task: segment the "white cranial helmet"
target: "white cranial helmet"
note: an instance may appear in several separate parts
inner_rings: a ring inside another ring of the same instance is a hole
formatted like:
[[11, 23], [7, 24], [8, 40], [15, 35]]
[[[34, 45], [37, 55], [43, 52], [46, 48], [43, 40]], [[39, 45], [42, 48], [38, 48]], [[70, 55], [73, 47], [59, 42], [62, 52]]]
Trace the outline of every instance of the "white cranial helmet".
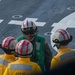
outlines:
[[8, 50], [13, 49], [15, 49], [15, 45], [13, 44], [15, 44], [15, 40], [17, 40], [13, 37], [9, 36], [10, 37], [6, 37], [2, 42], [2, 47], [8, 49]]
[[52, 41], [55, 43], [59, 43], [63, 45], [65, 45], [66, 43], [66, 45], [72, 40], [72, 36], [69, 34], [67, 30], [62, 29], [58, 29], [54, 34], [52, 38]]
[[28, 21], [28, 19], [25, 23], [24, 21], [21, 27], [21, 29], [22, 33], [26, 34], [30, 33], [28, 34], [33, 34], [37, 32], [37, 28], [36, 24], [32, 21]]
[[16, 53], [21, 56], [26, 56], [31, 54], [33, 49], [33, 47], [31, 43], [27, 40], [22, 40], [18, 42], [15, 49]]

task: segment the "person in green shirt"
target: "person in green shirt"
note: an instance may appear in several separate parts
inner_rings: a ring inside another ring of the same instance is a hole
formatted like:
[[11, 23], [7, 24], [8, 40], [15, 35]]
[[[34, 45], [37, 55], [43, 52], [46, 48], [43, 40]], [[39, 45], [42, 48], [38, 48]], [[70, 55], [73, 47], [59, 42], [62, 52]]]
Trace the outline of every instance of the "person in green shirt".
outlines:
[[32, 54], [31, 61], [38, 63], [42, 70], [43, 71], [49, 71], [50, 70], [49, 66], [50, 68], [50, 65], [52, 57], [52, 53], [48, 45], [48, 44], [45, 39], [44, 36], [42, 36], [38, 34], [37, 35], [38, 29], [36, 25], [33, 21], [28, 21], [28, 19], [25, 23], [24, 21], [21, 27], [21, 30], [23, 35], [19, 36], [17, 39], [18, 42], [25, 39], [29, 40], [33, 45], [33, 50]]

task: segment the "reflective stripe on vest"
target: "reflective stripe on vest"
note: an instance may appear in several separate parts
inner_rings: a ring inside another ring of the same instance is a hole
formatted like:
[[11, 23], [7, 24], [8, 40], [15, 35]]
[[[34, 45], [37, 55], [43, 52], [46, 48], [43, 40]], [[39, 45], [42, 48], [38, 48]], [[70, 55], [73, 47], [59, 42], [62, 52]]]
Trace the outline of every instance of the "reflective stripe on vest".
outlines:
[[66, 60], [67, 59], [75, 56], [75, 52], [73, 51], [71, 52], [69, 52], [60, 56], [61, 60]]
[[10, 67], [11, 70], [32, 70], [32, 66], [30, 65], [18, 64], [12, 64]]
[[1, 58], [0, 59], [0, 64], [3, 64], [1, 65], [7, 66], [9, 62]]
[[36, 49], [39, 50], [40, 48], [40, 43], [38, 42], [36, 42]]

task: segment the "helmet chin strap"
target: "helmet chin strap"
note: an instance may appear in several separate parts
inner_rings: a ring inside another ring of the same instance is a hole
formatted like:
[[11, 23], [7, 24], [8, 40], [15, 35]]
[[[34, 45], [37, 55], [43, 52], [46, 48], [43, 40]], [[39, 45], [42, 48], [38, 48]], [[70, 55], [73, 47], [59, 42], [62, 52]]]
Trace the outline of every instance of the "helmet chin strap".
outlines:
[[59, 44], [61, 43], [55, 43], [53, 47], [57, 47], [55, 48], [59, 49], [61, 45]]

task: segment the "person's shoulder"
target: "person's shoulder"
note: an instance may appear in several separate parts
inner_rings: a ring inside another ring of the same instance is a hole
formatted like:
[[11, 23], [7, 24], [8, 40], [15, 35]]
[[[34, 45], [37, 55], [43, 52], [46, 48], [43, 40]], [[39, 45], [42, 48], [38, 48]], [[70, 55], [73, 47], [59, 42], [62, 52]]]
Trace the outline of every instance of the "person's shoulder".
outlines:
[[19, 38], [23, 37], [25, 36], [21, 35], [16, 38]]
[[44, 36], [39, 34], [35, 35], [40, 38], [44, 38]]
[[24, 39], [26, 38], [22, 35], [16, 38], [18, 42], [19, 41]]
[[0, 59], [2, 56], [2, 59], [4, 54], [0, 54]]
[[31, 61], [30, 63], [33, 65], [38, 66], [40, 66], [35, 62]]
[[75, 49], [70, 49], [73, 51], [75, 51]]
[[9, 66], [12, 65], [17, 64], [17, 60], [12, 62], [11, 63], [10, 61]]
[[52, 60], [55, 61], [59, 61], [60, 59], [60, 55], [59, 54], [55, 54], [57, 55], [53, 56]]
[[75, 54], [75, 49], [71, 48], [69, 48], [69, 51], [74, 54]]
[[60, 56], [57, 55], [53, 56], [52, 60], [53, 59], [57, 60], [59, 57]]

